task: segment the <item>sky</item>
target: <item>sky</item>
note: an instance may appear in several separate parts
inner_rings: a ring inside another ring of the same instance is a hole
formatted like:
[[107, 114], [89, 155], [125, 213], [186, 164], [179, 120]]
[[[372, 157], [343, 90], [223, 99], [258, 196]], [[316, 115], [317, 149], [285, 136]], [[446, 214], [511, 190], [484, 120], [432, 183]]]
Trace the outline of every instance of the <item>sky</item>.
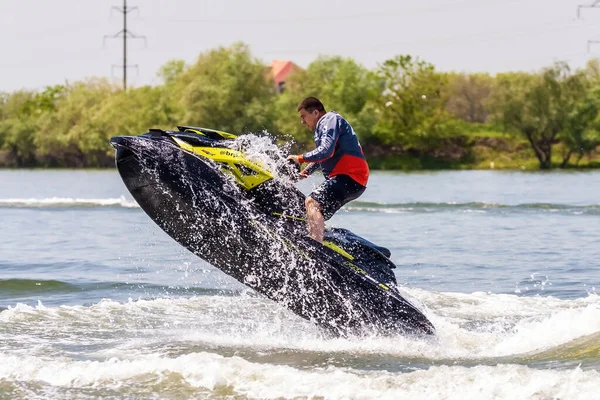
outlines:
[[[304, 68], [320, 55], [337, 55], [353, 58], [367, 68], [375, 68], [386, 59], [402, 54], [410, 54], [433, 64], [440, 71], [477, 72], [535, 71], [559, 61], [567, 61], [574, 68], [582, 67], [589, 59], [600, 56], [600, 44], [591, 44], [588, 52], [588, 40], [600, 40], [600, 8], [581, 8], [581, 18], [577, 18], [578, 5], [591, 5], [592, 0], [301, 0], [128, 0], [127, 7], [139, 7], [128, 15], [128, 28], [132, 34], [145, 36], [145, 40], [129, 40], [128, 63], [138, 67], [128, 69], [128, 83], [132, 86], [161, 83], [156, 73], [168, 60], [179, 59], [192, 64], [202, 52], [241, 41], [249, 45], [253, 55], [267, 65], [274, 59], [291, 60]], [[112, 65], [122, 65], [122, 39], [106, 38], [122, 30], [123, 16], [112, 6], [123, 7], [123, 0], [0, 0], [0, 93], [23, 89], [39, 90], [47, 86], [94, 77], [106, 77], [120, 83], [123, 72]]]

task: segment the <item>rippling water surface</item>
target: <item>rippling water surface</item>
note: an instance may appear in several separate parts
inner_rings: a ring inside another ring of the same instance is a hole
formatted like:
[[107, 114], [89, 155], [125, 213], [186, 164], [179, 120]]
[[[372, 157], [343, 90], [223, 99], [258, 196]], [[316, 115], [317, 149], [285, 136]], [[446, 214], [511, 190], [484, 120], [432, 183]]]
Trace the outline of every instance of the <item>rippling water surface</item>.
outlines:
[[[391, 250], [402, 293], [420, 307], [436, 326], [439, 335], [432, 339], [367, 337], [338, 339], [324, 337], [311, 323], [268, 301], [185, 250], [154, 225], [127, 192], [116, 171], [5, 171], [0, 171], [0, 398], [15, 399], [46, 398], [240, 398], [290, 398], [489, 399], [597, 399], [600, 395], [600, 300], [595, 293], [600, 281], [600, 172], [541, 173], [478, 171], [422, 173], [375, 172], [364, 195], [338, 213], [329, 224], [347, 228]], [[305, 194], [320, 181], [320, 176], [299, 183]]]

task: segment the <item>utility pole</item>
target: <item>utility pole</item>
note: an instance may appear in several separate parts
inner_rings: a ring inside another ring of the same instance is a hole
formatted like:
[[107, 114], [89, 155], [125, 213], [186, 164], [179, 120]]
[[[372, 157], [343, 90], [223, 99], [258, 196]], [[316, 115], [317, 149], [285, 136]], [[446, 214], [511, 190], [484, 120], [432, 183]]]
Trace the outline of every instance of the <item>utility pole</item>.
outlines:
[[123, 37], [123, 66], [113, 65], [113, 67], [123, 67], [123, 90], [126, 90], [127, 86], [127, 68], [132, 67], [138, 68], [138, 65], [127, 65], [127, 39], [143, 39], [146, 45], [146, 37], [144, 36], [136, 35], [127, 29], [127, 15], [128, 13], [138, 9], [138, 7], [127, 7], [127, 0], [123, 0], [123, 7], [112, 6], [111, 10], [116, 10], [123, 14], [123, 29], [115, 34], [113, 35], [104, 35], [104, 44], [107, 38], [116, 38]]
[[[581, 17], [581, 9], [586, 8], [600, 8], [600, 0], [595, 0], [592, 4], [586, 5], [578, 5], [577, 10], [577, 18], [580, 19]], [[592, 43], [593, 44], [595, 44], [600, 43], [600, 40], [588, 40], [587, 43], [587, 52], [590, 53]]]

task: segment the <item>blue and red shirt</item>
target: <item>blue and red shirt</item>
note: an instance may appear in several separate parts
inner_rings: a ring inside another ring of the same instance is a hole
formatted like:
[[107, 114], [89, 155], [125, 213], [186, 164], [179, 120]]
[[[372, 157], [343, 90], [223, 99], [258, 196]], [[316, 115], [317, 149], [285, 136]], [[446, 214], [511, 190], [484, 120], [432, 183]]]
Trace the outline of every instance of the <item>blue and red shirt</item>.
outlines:
[[298, 157], [300, 162], [312, 162], [315, 166], [302, 172], [310, 174], [316, 169], [315, 167], [320, 166], [326, 179], [338, 175], [348, 175], [359, 184], [366, 186], [369, 175], [369, 168], [358, 139], [351, 125], [341, 115], [334, 111], [330, 111], [321, 117], [318, 122], [314, 132], [314, 140], [317, 148]]

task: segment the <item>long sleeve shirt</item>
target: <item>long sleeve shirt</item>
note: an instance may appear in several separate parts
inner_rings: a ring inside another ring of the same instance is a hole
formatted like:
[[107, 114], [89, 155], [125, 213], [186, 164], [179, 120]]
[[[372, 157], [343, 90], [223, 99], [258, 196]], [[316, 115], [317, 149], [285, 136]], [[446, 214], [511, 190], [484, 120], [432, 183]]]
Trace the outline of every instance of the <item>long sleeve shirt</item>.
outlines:
[[352, 127], [341, 115], [334, 111], [330, 111], [320, 118], [314, 132], [315, 149], [299, 156], [299, 162], [310, 162], [314, 164], [305, 169], [305, 174], [310, 174], [320, 165], [325, 177], [330, 178], [337, 175], [347, 175], [365, 187], [369, 176], [369, 168], [358, 139]]

